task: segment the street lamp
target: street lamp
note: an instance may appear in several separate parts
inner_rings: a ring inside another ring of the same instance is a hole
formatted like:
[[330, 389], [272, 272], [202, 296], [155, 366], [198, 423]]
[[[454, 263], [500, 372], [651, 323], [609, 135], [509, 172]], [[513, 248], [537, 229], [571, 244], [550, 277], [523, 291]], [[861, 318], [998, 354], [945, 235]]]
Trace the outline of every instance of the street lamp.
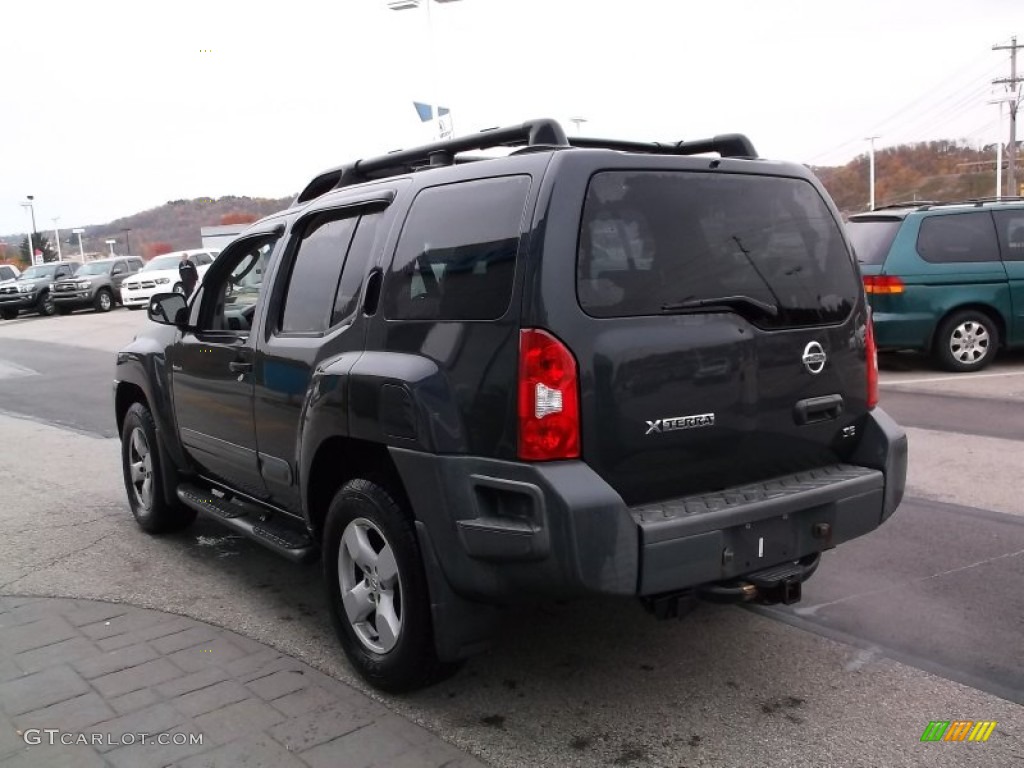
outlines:
[[881, 137], [876, 135], [865, 138], [870, 142], [869, 167], [870, 210], [875, 210], [875, 140]]
[[105, 242], [109, 247], [110, 255], [113, 256], [114, 254], [114, 245], [116, 242], [116, 240], [112, 238], [110, 239], [106, 239]]
[[21, 203], [22, 207], [29, 209], [31, 215], [32, 229], [28, 236], [29, 244], [29, 258], [31, 266], [36, 264], [35, 255], [34, 237], [36, 232], [36, 225], [34, 215], [34, 195], [27, 195], [27, 202]]
[[125, 241], [125, 255], [130, 255], [130, 251], [129, 238], [128, 233], [133, 230], [130, 228], [123, 228], [120, 230], [124, 233]]
[[58, 262], [62, 261], [62, 251], [60, 242], [60, 238], [58, 224], [60, 216], [51, 218], [54, 224], [54, 235], [57, 248]]
[[[999, 118], [997, 140], [996, 184], [996, 199], [1001, 201], [1003, 193], [1002, 170], [1003, 161], [1002, 150], [1003, 145], [1001, 136], [1003, 120], [1003, 105], [1007, 103], [1015, 103], [1017, 100], [1017, 94], [1012, 91], [1001, 96], [997, 96], [987, 102], [990, 104], [998, 104], [999, 108]], [[1012, 189], [1011, 194], [1016, 193]]]
[[85, 260], [84, 253], [84, 249], [83, 245], [82, 236], [84, 233], [84, 228], [76, 228], [72, 230], [73, 234], [77, 235], [80, 253], [80, 258], [83, 264]]
[[389, 9], [395, 11], [402, 11], [416, 9], [422, 4], [425, 9], [427, 32], [427, 43], [429, 62], [430, 90], [429, 106], [430, 112], [429, 118], [432, 126], [440, 132], [440, 126], [436, 119], [437, 109], [436, 74], [433, 39], [433, 30], [430, 9], [432, 2], [443, 3], [457, 2], [460, 0], [388, 0]]
[[568, 120], [575, 125], [577, 135], [580, 135], [580, 127], [583, 123], [587, 122], [587, 118], [581, 117], [572, 117]]

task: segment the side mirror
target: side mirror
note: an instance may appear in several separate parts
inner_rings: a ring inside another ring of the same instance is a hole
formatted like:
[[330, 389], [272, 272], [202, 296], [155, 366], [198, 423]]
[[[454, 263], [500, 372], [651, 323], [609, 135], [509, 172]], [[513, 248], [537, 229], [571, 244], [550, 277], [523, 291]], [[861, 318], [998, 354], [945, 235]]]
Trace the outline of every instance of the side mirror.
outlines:
[[147, 310], [149, 319], [156, 323], [175, 326], [181, 328], [187, 326], [188, 316], [188, 307], [185, 297], [178, 293], [161, 293], [155, 295], [150, 299]]

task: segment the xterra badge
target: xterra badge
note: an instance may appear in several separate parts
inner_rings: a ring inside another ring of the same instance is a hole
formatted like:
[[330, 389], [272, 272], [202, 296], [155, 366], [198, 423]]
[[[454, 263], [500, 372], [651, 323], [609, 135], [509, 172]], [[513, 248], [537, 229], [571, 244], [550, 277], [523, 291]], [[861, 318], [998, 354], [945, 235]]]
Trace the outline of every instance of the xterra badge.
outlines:
[[715, 422], [715, 413], [710, 413], [658, 419], [653, 421], [646, 421], [648, 428], [645, 434], [650, 434], [713, 426]]

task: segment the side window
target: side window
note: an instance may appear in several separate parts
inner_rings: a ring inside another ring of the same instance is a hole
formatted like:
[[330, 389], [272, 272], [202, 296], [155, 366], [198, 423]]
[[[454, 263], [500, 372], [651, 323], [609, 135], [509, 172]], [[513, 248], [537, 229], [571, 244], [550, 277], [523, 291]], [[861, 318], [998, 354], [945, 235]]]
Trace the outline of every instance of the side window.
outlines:
[[112, 266], [111, 273], [112, 276], [118, 276], [126, 273], [127, 270], [124, 262], [117, 262]]
[[197, 253], [197, 258], [199, 266], [209, 265], [212, 261], [208, 253], [203, 252], [198, 254]]
[[211, 282], [204, 281], [204, 295], [199, 324], [201, 328], [208, 330], [246, 332], [250, 330], [266, 267], [277, 240], [276, 235], [251, 240], [230, 255], [230, 271]]
[[385, 293], [386, 318], [404, 320], [471, 320], [496, 319], [505, 313], [510, 301], [522, 220], [530, 183], [528, 175], [465, 182], [426, 189], [417, 194], [400, 237]]
[[293, 258], [279, 328], [281, 333], [323, 332], [328, 327], [343, 263], [359, 217], [338, 218], [336, 214], [320, 214], [307, 222]]
[[984, 262], [999, 261], [999, 252], [992, 220], [988, 212], [940, 215], [926, 217], [921, 224], [917, 242], [917, 251], [924, 260], [933, 263]]
[[1005, 211], [997, 211], [993, 213], [1002, 251], [1003, 259], [1007, 261], [1024, 261], [1024, 210], [1009, 210]]
[[363, 283], [373, 252], [373, 247], [382, 213], [364, 214], [360, 218], [345, 260], [336, 296], [331, 322], [332, 327], [351, 317], [357, 310]]

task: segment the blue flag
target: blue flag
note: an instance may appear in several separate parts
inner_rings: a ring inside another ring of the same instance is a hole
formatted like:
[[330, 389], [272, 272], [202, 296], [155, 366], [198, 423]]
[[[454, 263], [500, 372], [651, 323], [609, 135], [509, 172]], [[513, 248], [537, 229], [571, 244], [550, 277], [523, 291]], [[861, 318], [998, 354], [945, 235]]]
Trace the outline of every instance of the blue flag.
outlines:
[[[428, 122], [431, 118], [431, 105], [418, 102], [413, 102], [421, 122]], [[437, 107], [437, 116], [443, 116], [449, 114], [450, 110], [445, 107]]]

